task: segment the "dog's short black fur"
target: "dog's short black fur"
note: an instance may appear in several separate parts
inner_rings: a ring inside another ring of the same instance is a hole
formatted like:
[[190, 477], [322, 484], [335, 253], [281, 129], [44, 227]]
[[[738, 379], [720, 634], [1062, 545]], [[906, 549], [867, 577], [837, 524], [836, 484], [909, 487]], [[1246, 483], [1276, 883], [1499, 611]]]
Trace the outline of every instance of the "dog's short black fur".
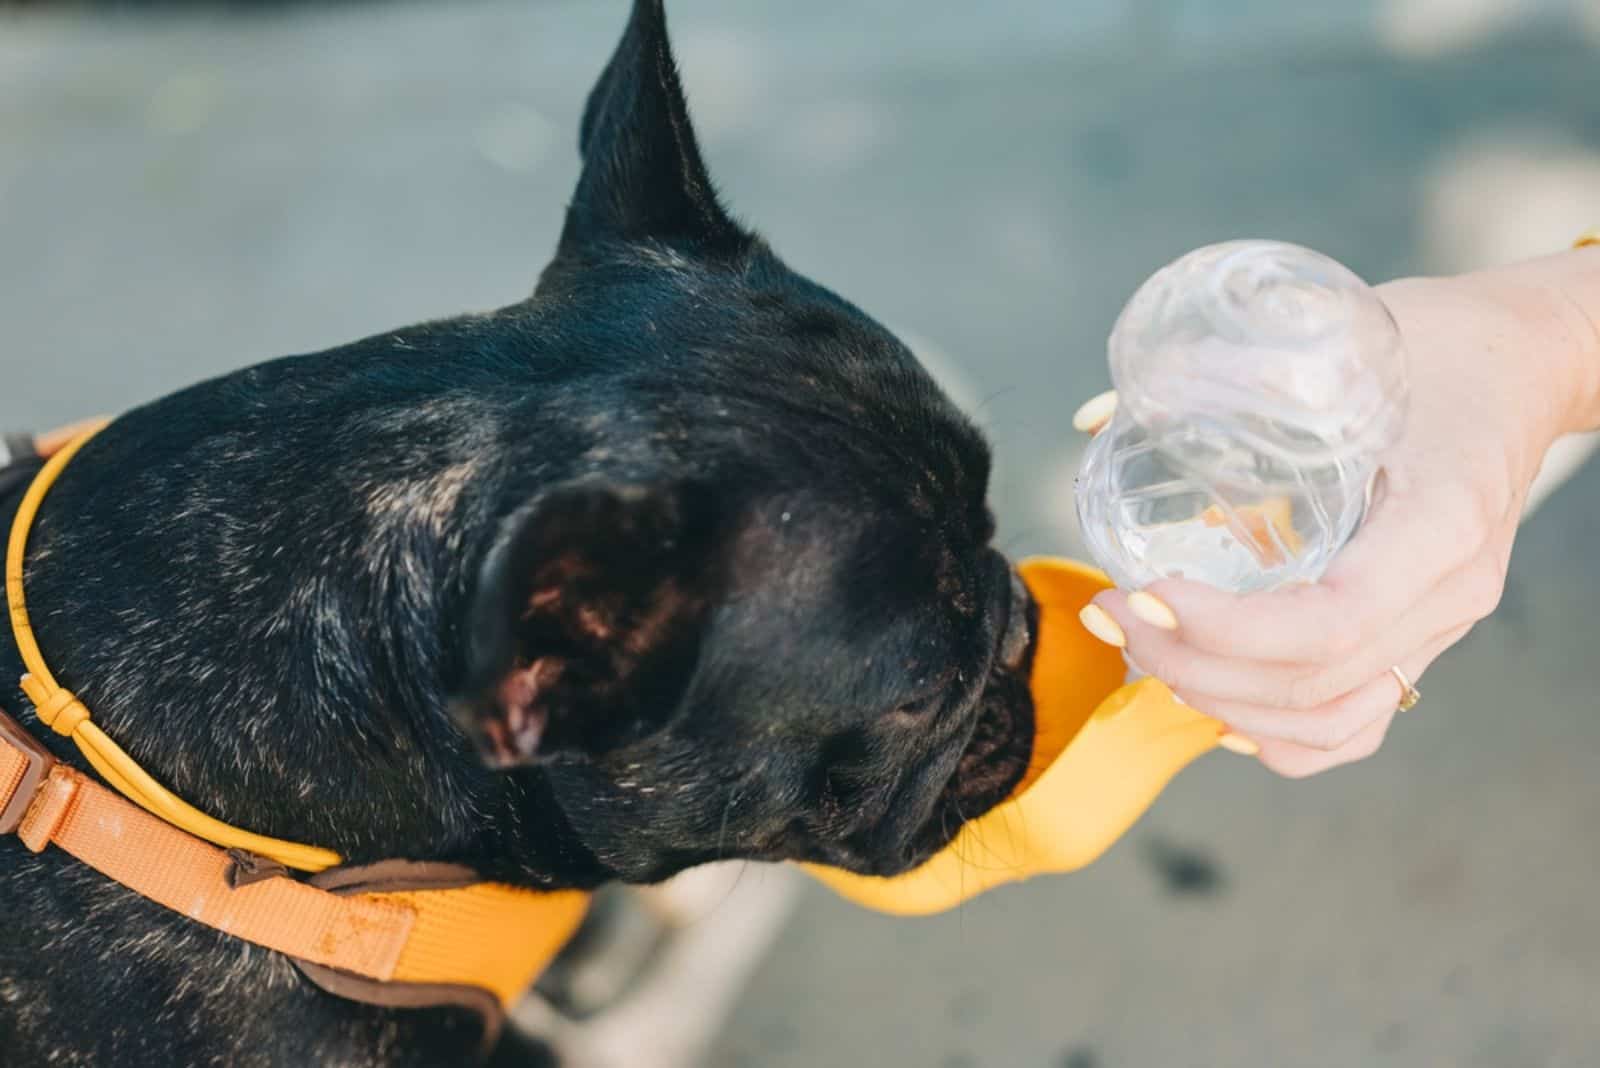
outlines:
[[[807, 859], [872, 873], [899, 873], [927, 857], [1015, 785], [1031, 752], [1030, 601], [991, 541], [987, 446], [894, 336], [844, 300], [792, 271], [720, 207], [694, 141], [657, 0], [641, 0], [582, 118], [584, 168], [557, 252], [530, 300], [500, 311], [397, 330], [323, 353], [284, 359], [203, 384], [122, 416], [69, 466], [36, 526], [27, 569], [28, 595], [45, 654], [113, 738], [181, 797], [228, 822], [340, 851], [351, 863], [395, 857], [462, 861], [490, 878], [541, 887], [592, 887], [610, 880], [652, 881], [713, 858]], [[478, 1040], [476, 1019], [455, 1010], [388, 1010], [341, 1001], [312, 987], [287, 962], [147, 902], [53, 849], [35, 857], [11, 838], [0, 843], [0, 1058], [8, 1065], [430, 1065], [467, 1063]], [[38, 725], [9, 681], [0, 701], [69, 761], [77, 754]], [[8, 633], [0, 636], [0, 679], [15, 680], [22, 669]], [[496, 1056], [516, 1063], [515, 1037]]]

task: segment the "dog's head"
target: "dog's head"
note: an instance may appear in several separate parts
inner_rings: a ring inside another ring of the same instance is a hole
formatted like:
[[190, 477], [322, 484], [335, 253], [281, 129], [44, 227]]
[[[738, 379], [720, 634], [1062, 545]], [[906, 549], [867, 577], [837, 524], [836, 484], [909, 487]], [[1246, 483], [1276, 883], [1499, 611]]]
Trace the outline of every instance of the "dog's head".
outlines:
[[528, 309], [570, 352], [559, 409], [534, 399], [542, 424], [564, 427], [581, 462], [555, 485], [541, 485], [501, 523], [475, 587], [458, 714], [493, 763], [537, 777], [579, 839], [617, 877], [648, 880], [718, 856], [813, 860], [880, 875], [912, 868], [950, 840], [962, 823], [1006, 797], [1031, 755], [1031, 601], [1005, 559], [990, 546], [995, 525], [985, 502], [990, 462], [986, 444], [896, 338], [846, 301], [796, 274], [722, 210], [697, 147], [667, 40], [660, 0], [641, 0], [583, 115], [580, 144], [585, 163], [557, 253]]

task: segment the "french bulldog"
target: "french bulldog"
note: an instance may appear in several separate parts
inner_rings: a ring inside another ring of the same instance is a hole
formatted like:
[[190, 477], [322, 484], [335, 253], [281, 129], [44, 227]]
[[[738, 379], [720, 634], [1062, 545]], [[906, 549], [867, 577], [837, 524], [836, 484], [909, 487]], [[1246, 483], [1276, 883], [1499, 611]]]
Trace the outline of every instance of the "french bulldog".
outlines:
[[[26, 561], [27, 596], [45, 655], [110, 736], [176, 794], [211, 815], [261, 833], [331, 848], [356, 864], [391, 858], [455, 861], [491, 879], [537, 888], [593, 888], [612, 881], [650, 883], [711, 860], [806, 861], [888, 876], [915, 867], [1013, 789], [1031, 757], [1033, 603], [993, 540], [987, 444], [897, 338], [848, 301], [796, 272], [723, 208], [696, 143], [658, 0], [639, 0], [581, 118], [582, 170], [554, 256], [528, 299], [497, 311], [400, 328], [319, 353], [283, 358], [203, 383], [121, 415], [78, 455], [44, 503]], [[0, 1058], [6, 1065], [453, 1065], [473, 1062], [481, 1025], [467, 1010], [378, 1008], [318, 990], [284, 958], [185, 920], [51, 848], [35, 856], [10, 837], [0, 842]], [[0, 628], [0, 702], [64, 761], [82, 765], [70, 743], [40, 726], [15, 684], [23, 669], [8, 629]], [[495, 1064], [539, 1064], [539, 1050], [509, 1030], [490, 1056]], [[0, 504], [8, 529], [19, 493]]]

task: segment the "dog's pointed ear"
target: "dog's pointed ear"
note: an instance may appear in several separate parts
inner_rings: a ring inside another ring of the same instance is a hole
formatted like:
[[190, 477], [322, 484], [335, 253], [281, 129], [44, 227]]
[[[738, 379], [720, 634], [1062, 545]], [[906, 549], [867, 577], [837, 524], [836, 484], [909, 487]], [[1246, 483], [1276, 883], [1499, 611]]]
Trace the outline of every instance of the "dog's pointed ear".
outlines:
[[585, 165], [570, 206], [558, 255], [576, 255], [595, 243], [650, 240], [687, 245], [707, 253], [736, 251], [749, 239], [721, 208], [697, 145], [668, 38], [662, 0], [637, 0], [619, 46], [591, 92], [581, 124], [580, 149]]
[[711, 594], [720, 524], [711, 492], [693, 485], [643, 486], [585, 481], [570, 483], [547, 493], [509, 518], [481, 570], [469, 610], [465, 682], [452, 704], [455, 716], [492, 766], [532, 763], [553, 754], [597, 754], [652, 732], [676, 709], [691, 676]]

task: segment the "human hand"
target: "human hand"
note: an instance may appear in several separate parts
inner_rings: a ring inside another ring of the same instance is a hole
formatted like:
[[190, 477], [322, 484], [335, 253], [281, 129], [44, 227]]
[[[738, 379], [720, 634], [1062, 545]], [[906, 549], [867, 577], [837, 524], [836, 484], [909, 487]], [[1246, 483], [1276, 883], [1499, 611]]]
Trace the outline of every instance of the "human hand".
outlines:
[[[1413, 681], [1498, 605], [1518, 522], [1544, 453], [1557, 436], [1594, 424], [1595, 374], [1600, 348], [1594, 324], [1568, 292], [1541, 282], [1550, 261], [1536, 261], [1537, 271], [1508, 270], [1442, 279], [1410, 279], [1378, 287], [1406, 343], [1411, 387], [1410, 409], [1403, 438], [1382, 458], [1383, 470], [1368, 519], [1318, 583], [1241, 596], [1190, 581], [1162, 580], [1135, 594], [1111, 590], [1097, 597], [1085, 622], [1101, 639], [1124, 645], [1135, 665], [1166, 682], [1182, 699], [1234, 729], [1224, 744], [1289, 777], [1302, 777], [1369, 756], [1381, 746], [1404, 691], [1391, 666]], [[1103, 401], [1079, 421], [1092, 431], [1110, 406]]]

